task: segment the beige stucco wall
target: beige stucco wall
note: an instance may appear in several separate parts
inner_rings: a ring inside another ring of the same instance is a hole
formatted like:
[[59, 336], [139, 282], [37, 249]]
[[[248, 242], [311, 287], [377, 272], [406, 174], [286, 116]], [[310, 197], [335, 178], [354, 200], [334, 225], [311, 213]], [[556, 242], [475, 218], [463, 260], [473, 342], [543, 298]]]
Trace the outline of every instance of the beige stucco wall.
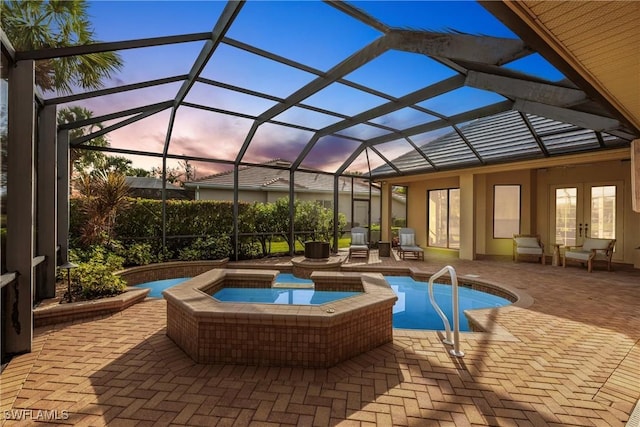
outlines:
[[478, 254], [494, 254], [507, 255], [512, 253], [512, 239], [506, 238], [494, 238], [493, 227], [494, 193], [494, 186], [499, 185], [520, 185], [521, 201], [521, 208], [520, 212], [521, 216], [521, 233], [536, 233], [535, 212], [533, 208], [536, 204], [536, 189], [533, 172], [528, 170], [522, 170], [520, 171], [509, 171], [485, 175], [485, 184], [484, 189], [485, 199], [482, 204], [482, 209], [484, 209], [484, 220], [479, 230], [484, 235], [485, 245], [482, 250], [478, 250]]
[[[481, 173], [479, 169], [462, 173], [431, 174], [432, 178], [428, 175], [390, 180], [393, 185], [407, 185], [408, 226], [416, 230], [417, 244], [427, 248], [427, 190], [461, 188], [461, 206], [466, 206], [461, 215], [461, 246], [460, 257], [471, 259], [479, 255], [497, 255], [510, 256], [512, 252], [512, 239], [493, 239], [493, 186], [502, 184], [521, 185], [521, 232], [539, 234], [545, 244], [547, 254], [551, 255], [553, 249], [550, 222], [550, 199], [554, 185], [577, 185], [583, 183], [601, 185], [614, 183], [619, 186], [619, 195], [623, 198], [619, 215], [618, 237], [615, 261], [633, 264], [640, 241], [640, 214], [632, 210], [632, 183], [631, 165], [628, 152], [602, 154], [598, 156], [621, 157], [615, 160], [597, 161], [595, 156], [590, 157], [588, 162], [580, 156], [569, 157], [564, 161], [555, 158], [549, 168], [537, 161], [532, 168], [516, 168], [512, 165], [506, 165], [502, 171], [499, 166], [492, 166], [489, 173]], [[471, 190], [472, 212], [468, 212], [469, 192]]]
[[537, 180], [539, 189], [537, 216], [538, 214], [538, 227], [543, 240], [552, 243], [554, 236], [550, 236], [550, 225], [551, 217], [549, 213], [553, 186], [559, 185], [568, 186], [579, 184], [588, 184], [601, 185], [616, 184], [621, 186], [622, 202], [622, 211], [618, 214], [619, 222], [614, 260], [626, 263], [633, 263], [635, 248], [640, 247], [640, 213], [632, 211], [631, 174], [631, 163], [627, 160], [617, 160], [585, 165], [580, 165], [542, 169], [537, 172]]
[[459, 188], [459, 177], [454, 177], [412, 182], [407, 185], [407, 225], [415, 230], [416, 234], [416, 243], [420, 246], [427, 247], [427, 192], [430, 190], [435, 190], [453, 188]]

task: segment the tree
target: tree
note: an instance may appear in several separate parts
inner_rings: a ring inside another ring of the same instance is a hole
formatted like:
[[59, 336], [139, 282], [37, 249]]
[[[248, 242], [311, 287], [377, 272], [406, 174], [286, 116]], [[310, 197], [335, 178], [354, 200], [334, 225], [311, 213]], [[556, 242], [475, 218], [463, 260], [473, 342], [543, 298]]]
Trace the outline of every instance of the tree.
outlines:
[[105, 156], [103, 162], [98, 165], [100, 171], [109, 172], [113, 172], [118, 173], [124, 175], [128, 175], [128, 171], [132, 169], [132, 161], [122, 156]]
[[139, 177], [150, 177], [151, 175], [150, 171], [147, 170], [142, 168], [137, 167], [135, 168], [131, 168], [127, 171], [126, 175], [128, 176]]
[[196, 179], [196, 170], [195, 166], [191, 165], [188, 160], [181, 160], [178, 165], [184, 169], [184, 179], [181, 183], [193, 181]]
[[[276, 201], [274, 206], [273, 213], [277, 227], [275, 230], [281, 233], [281, 235], [288, 244], [290, 249], [295, 247], [295, 238], [292, 243], [289, 239], [289, 229], [291, 221], [289, 213], [289, 197], [282, 197]], [[295, 210], [295, 204], [294, 207]]]
[[296, 238], [304, 247], [304, 243], [309, 240], [316, 240], [318, 237], [317, 232], [324, 228], [322, 223], [324, 219], [324, 211], [327, 211], [317, 202], [304, 201], [302, 202], [296, 199], [295, 206], [294, 227], [296, 234]]
[[268, 256], [271, 251], [271, 243], [273, 239], [273, 234], [277, 227], [277, 223], [275, 215], [276, 205], [272, 203], [265, 203], [255, 202], [249, 207], [245, 213], [244, 221], [242, 221], [243, 227], [250, 226], [251, 230], [241, 230], [244, 232], [250, 232], [257, 233], [256, 238], [260, 244], [262, 249], [262, 253], [264, 257]]
[[[98, 42], [93, 38], [94, 32], [88, 18], [86, 0], [67, 1], [59, 0], [42, 1], [38, 0], [5, 0], [0, 3], [0, 22], [5, 33], [17, 51], [27, 51], [45, 48], [53, 48], [92, 44]], [[45, 91], [58, 91], [62, 93], [71, 93], [74, 85], [88, 91], [102, 87], [102, 81], [111, 77], [113, 73], [122, 67], [121, 57], [114, 51], [36, 61], [36, 84]]]
[[[184, 174], [179, 168], [175, 168], [167, 167], [166, 170], [166, 181], [170, 183], [180, 183], [180, 177]], [[162, 171], [162, 167], [153, 167], [151, 171], [151, 175], [157, 178], [162, 178], [163, 174]]]
[[87, 219], [82, 228], [81, 235], [81, 241], [88, 246], [94, 244], [104, 245], [110, 243], [114, 237], [114, 228], [117, 213], [128, 205], [128, 196], [129, 188], [126, 183], [124, 175], [114, 172], [101, 171], [93, 175], [83, 172], [77, 180], [77, 186], [81, 196], [81, 208]]
[[[102, 152], [77, 148], [71, 148], [70, 153], [70, 175], [74, 171], [81, 172], [87, 169], [97, 169], [99, 165], [105, 161], [105, 156]], [[58, 113], [57, 118], [58, 125], [66, 124], [89, 119], [93, 117], [93, 112], [83, 107], [75, 106], [62, 108]], [[72, 141], [75, 139], [92, 133], [103, 128], [102, 123], [97, 123], [92, 125], [70, 130], [69, 135], [69, 140]], [[90, 145], [100, 147], [109, 147], [109, 142], [105, 134], [93, 139]]]
[[[195, 180], [196, 176], [196, 170], [195, 166], [191, 165], [188, 160], [182, 160], [178, 162], [178, 167], [166, 167], [166, 181], [174, 184], [178, 184], [184, 187], [184, 183]], [[153, 167], [150, 174], [158, 178], [162, 178], [162, 167]]]

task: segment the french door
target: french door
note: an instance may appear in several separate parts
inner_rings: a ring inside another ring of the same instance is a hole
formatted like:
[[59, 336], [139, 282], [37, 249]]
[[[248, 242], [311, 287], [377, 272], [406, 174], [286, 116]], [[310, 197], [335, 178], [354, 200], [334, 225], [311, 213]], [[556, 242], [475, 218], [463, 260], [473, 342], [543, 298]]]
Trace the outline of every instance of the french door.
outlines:
[[617, 238], [617, 243], [613, 258], [619, 260], [623, 258], [621, 238], [623, 234], [622, 225], [622, 183], [617, 181], [604, 183], [581, 183], [573, 185], [560, 185], [552, 186], [550, 193], [551, 199], [550, 242], [566, 246], [581, 245], [585, 237], [600, 238]]

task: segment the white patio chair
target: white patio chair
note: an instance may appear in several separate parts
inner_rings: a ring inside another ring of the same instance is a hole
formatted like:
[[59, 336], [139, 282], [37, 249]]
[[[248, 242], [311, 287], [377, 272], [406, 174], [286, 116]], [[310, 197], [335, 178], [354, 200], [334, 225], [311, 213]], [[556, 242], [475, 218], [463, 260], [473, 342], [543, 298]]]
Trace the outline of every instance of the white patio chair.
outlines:
[[353, 227], [351, 230], [351, 244], [349, 248], [349, 252], [348, 259], [350, 260], [354, 255], [363, 256], [368, 259], [369, 255], [369, 244], [367, 240], [367, 229], [362, 227]]
[[527, 258], [535, 257], [536, 259], [540, 259], [541, 264], [544, 266], [546, 262], [544, 252], [544, 245], [541, 241], [539, 235], [523, 234], [515, 234], [513, 238], [513, 261], [518, 262], [523, 257], [529, 257]]
[[411, 228], [401, 228], [398, 233], [399, 239], [398, 253], [399, 253], [401, 259], [405, 259], [407, 254], [414, 256], [418, 260], [424, 260], [424, 250], [416, 244], [415, 231]]
[[567, 260], [578, 262], [582, 264], [587, 264], [588, 272], [592, 273], [593, 263], [597, 261], [606, 262], [608, 271], [611, 271], [611, 260], [616, 241], [615, 239], [585, 238], [582, 245], [578, 246], [567, 246], [563, 256], [563, 267], [566, 267]]

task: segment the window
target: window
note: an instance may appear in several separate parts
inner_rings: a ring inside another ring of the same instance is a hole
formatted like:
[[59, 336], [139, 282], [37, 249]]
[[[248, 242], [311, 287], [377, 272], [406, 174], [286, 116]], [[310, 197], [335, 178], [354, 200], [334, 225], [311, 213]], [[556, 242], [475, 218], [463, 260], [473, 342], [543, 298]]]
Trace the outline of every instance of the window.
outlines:
[[513, 238], [513, 234], [520, 234], [520, 218], [521, 214], [520, 209], [520, 185], [494, 185], [494, 204], [493, 227], [493, 238]]
[[460, 189], [456, 189], [428, 190], [428, 246], [456, 249], [459, 249], [460, 241]]
[[[609, 186], [593, 186], [591, 189], [591, 226], [590, 237], [614, 239], [616, 236], [616, 232], [615, 228], [616, 222], [616, 185]], [[585, 237], [589, 231], [585, 229]]]
[[392, 186], [391, 195], [392, 193], [392, 227], [406, 227], [407, 209], [407, 186]]
[[316, 200], [316, 203], [323, 207], [323, 208], [331, 210], [333, 209], [333, 201], [331, 200]]

